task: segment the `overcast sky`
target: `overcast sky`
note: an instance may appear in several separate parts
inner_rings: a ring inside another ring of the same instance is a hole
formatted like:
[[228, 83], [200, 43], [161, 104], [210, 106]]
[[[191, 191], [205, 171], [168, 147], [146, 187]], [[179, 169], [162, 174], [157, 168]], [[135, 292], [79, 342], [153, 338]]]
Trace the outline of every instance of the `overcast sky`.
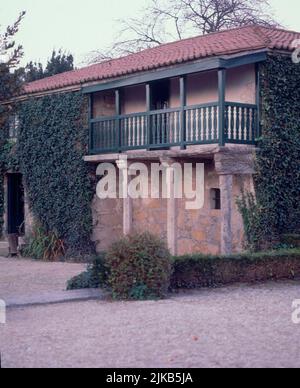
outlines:
[[[45, 62], [53, 48], [65, 48], [75, 55], [76, 64], [80, 65], [88, 53], [96, 49], [104, 48], [115, 40], [117, 28], [116, 19], [137, 16], [140, 9], [148, 0], [86, 0], [82, 1], [74, 0], [0, 0], [0, 25], [5, 26], [14, 21], [18, 13], [25, 9], [27, 13], [18, 36], [18, 43], [23, 44], [25, 51], [24, 63], [32, 60]], [[279, 21], [289, 29], [300, 31], [300, 0], [270, 0]]]

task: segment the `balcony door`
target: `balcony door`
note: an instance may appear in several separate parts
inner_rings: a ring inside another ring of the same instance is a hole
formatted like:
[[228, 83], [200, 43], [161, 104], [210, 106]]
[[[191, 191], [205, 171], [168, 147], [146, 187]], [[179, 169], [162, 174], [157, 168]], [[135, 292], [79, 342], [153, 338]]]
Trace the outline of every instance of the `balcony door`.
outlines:
[[[170, 132], [169, 124], [169, 120], [168, 113], [161, 112], [161, 111], [169, 109], [170, 105], [170, 80], [161, 80], [153, 83], [151, 93], [151, 110], [154, 112], [151, 116], [151, 144], [156, 147], [160, 147], [164, 148], [169, 142], [169, 130]], [[159, 111], [156, 115], [155, 111]]]

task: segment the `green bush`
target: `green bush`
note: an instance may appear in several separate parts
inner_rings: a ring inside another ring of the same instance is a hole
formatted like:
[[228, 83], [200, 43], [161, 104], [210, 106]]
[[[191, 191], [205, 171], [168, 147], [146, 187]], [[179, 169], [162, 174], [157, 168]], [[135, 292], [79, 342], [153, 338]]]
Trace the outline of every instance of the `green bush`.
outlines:
[[112, 289], [114, 299], [137, 300], [155, 299], [164, 297], [169, 287], [171, 272], [171, 256], [164, 242], [157, 237], [147, 233], [135, 234], [122, 239], [111, 246], [105, 258], [106, 264], [110, 269], [110, 273], [109, 282]]
[[35, 226], [32, 236], [29, 238], [28, 243], [22, 251], [22, 255], [26, 257], [30, 257], [36, 260], [51, 261], [58, 261], [65, 256], [65, 249], [64, 242], [59, 238], [55, 232], [46, 232], [43, 227], [39, 226]]
[[282, 244], [285, 244], [293, 247], [300, 248], [300, 234], [285, 234], [281, 236], [281, 240], [280, 238]]
[[204, 287], [214, 287], [241, 282], [253, 282], [271, 280], [292, 279], [300, 275], [300, 249], [292, 249], [290, 250], [278, 250], [267, 252], [238, 254], [230, 256], [210, 256], [198, 255], [177, 257], [173, 258], [173, 274], [171, 280], [171, 288], [176, 289], [183, 288], [192, 289]]
[[104, 262], [104, 255], [95, 256], [88, 265], [87, 270], [81, 274], [72, 278], [67, 284], [67, 290], [85, 289], [92, 288], [106, 288], [108, 281], [109, 272]]

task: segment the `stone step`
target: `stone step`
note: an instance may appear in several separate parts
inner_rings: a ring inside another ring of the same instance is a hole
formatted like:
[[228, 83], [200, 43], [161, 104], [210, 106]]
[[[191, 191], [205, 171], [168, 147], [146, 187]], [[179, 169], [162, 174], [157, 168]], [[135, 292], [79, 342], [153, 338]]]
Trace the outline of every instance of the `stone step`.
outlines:
[[8, 256], [9, 254], [9, 247], [8, 242], [4, 241], [0, 241], [0, 256]]

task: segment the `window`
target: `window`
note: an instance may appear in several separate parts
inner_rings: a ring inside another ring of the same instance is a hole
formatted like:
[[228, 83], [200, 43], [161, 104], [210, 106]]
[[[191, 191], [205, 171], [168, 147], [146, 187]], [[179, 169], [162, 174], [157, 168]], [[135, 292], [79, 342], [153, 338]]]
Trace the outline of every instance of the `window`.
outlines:
[[221, 190], [216, 188], [214, 188], [210, 190], [210, 197], [211, 205], [211, 209], [216, 210], [220, 210], [221, 208]]
[[160, 81], [157, 81], [152, 84], [152, 91], [151, 89], [152, 94], [151, 109], [154, 110], [158, 110], [167, 109], [169, 108], [170, 92], [170, 81], [168, 80], [164, 80]]
[[17, 115], [12, 115], [9, 120], [9, 139], [14, 140], [16, 140], [18, 136], [19, 123], [19, 119]]

